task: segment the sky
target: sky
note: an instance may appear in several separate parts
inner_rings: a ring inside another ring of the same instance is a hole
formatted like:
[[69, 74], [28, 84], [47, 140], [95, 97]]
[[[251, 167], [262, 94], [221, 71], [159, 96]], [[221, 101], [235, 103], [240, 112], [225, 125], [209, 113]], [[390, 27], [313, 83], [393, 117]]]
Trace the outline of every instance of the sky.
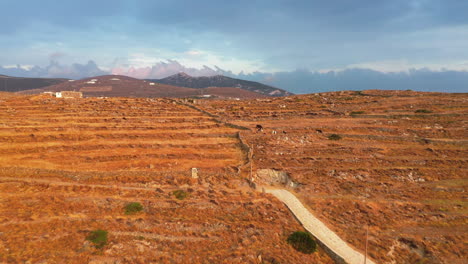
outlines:
[[[0, 0], [0, 52], [0, 73], [17, 76], [82, 78], [103, 74], [122, 74], [139, 78], [162, 78], [181, 71], [196, 76], [221, 74], [260, 81], [297, 91], [309, 91], [320, 89], [346, 89], [358, 85], [355, 81], [347, 86], [343, 75], [355, 74], [347, 81], [381, 77], [399, 79], [395, 85], [420, 83], [414, 89], [424, 88], [424, 83], [411, 79], [415, 75], [424, 75], [444, 79], [455, 74], [461, 83], [441, 82], [444, 91], [467, 91], [468, 53], [468, 0], [248, 0], [229, 1], [209, 0], [186, 1], [178, 0], [82, 0], [78, 1], [68, 0]], [[325, 81], [318, 82], [317, 78], [338, 83], [331, 85]], [[411, 81], [405, 83], [403, 79], [409, 75]]]

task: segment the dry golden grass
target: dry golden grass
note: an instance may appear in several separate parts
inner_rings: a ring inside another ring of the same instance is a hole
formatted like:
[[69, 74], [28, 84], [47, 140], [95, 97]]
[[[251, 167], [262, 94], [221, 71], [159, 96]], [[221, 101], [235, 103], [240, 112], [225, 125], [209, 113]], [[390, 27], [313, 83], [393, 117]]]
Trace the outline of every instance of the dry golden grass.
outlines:
[[[251, 128], [252, 132], [242, 132], [248, 144], [254, 147], [254, 169], [274, 168], [289, 172], [293, 180], [302, 184], [295, 190], [311, 210], [353, 246], [363, 252], [365, 239], [365, 226], [369, 224], [370, 238], [369, 251], [374, 260], [385, 263], [463, 263], [468, 257], [464, 244], [467, 240], [467, 204], [463, 202], [468, 188], [468, 133], [468, 94], [423, 93], [407, 91], [365, 91], [360, 93], [352, 92], [340, 92], [235, 102], [215, 101], [200, 105], [203, 109], [226, 120]], [[329, 140], [331, 134], [339, 135], [341, 140]], [[263, 132], [256, 132], [256, 124], [264, 128]]]
[[[135, 263], [283, 263], [333, 263], [321, 249], [318, 254], [304, 255], [293, 250], [286, 242], [288, 234], [301, 228], [287, 209], [270, 196], [254, 192], [247, 187], [245, 178], [248, 173], [246, 152], [237, 136], [238, 130], [221, 122], [226, 121], [252, 129], [239, 131], [249, 145], [254, 147], [253, 169], [274, 168], [286, 171], [300, 185], [295, 191], [312, 211], [355, 248], [364, 250], [365, 232], [363, 226], [369, 225], [369, 254], [381, 263], [461, 263], [468, 257], [465, 252], [467, 207], [465, 194], [467, 190], [467, 94], [365, 91], [361, 93], [343, 92], [244, 101], [208, 100], [195, 106], [218, 116], [217, 120], [192, 108], [167, 99], [138, 99], [126, 98], [62, 100], [43, 96], [14, 96], [0, 93], [0, 233], [0, 261], [8, 263], [47, 261], [51, 263], [112, 263], [116, 261]], [[109, 230], [109, 242], [100, 252], [84, 239], [94, 229]], [[141, 202], [145, 212], [125, 216], [123, 208], [129, 202]], [[177, 200], [172, 193], [180, 189], [190, 193], [186, 200]], [[191, 167], [201, 168], [198, 181], [190, 178]], [[331, 134], [341, 135], [341, 140], [328, 140]], [[257, 123], [264, 127], [264, 132], [255, 132]]]

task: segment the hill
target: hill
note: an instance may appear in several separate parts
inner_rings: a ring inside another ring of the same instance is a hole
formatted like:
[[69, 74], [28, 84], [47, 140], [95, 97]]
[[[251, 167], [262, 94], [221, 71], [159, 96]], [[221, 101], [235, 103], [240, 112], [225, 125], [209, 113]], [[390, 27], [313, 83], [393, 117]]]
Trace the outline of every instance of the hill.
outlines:
[[[467, 204], [465, 195], [468, 190], [467, 170], [468, 158], [467, 154], [468, 140], [467, 136], [468, 94], [455, 94], [401, 91], [368, 90], [359, 92], [347, 91], [230, 102], [213, 100], [199, 106], [205, 111], [223, 120], [228, 120], [236, 125], [248, 127], [253, 131], [242, 132], [245, 142], [253, 148], [253, 171], [257, 171], [256, 184], [260, 186], [284, 186], [290, 180], [296, 184], [288, 185], [313, 212], [346, 241], [362, 252], [365, 248], [366, 226], [369, 226], [369, 256], [378, 263], [464, 263], [468, 256], [464, 248], [464, 243], [468, 238], [466, 231]], [[257, 132], [256, 125], [262, 126], [263, 130]]]
[[276, 96], [274, 97], [293, 95], [290, 92], [277, 88], [260, 83], [256, 82], [232, 78], [221, 75], [212, 76], [208, 77], [205, 76], [201, 77], [193, 77], [185, 73], [180, 73], [161, 79], [148, 80], [151, 81], [171, 85], [193, 88], [222, 87], [233, 87], [242, 89], [262, 94], [268, 96]]
[[[78, 100], [65, 100], [58, 98], [0, 93], [0, 143], [0, 173], [0, 230], [2, 234], [0, 262], [13, 263], [29, 262], [80, 263], [205, 263], [333, 263], [320, 244], [318, 253], [308, 255], [296, 251], [287, 243], [288, 235], [303, 228], [285, 206], [267, 192], [273, 189], [289, 189], [309, 210], [355, 250], [365, 253], [368, 226], [368, 256], [377, 263], [464, 263], [468, 257], [465, 249], [467, 208], [467, 136], [468, 94], [456, 94], [370, 90], [358, 92], [351, 91], [244, 100], [204, 100], [137, 98], [85, 98]], [[86, 238], [92, 230], [103, 229], [109, 232], [108, 244], [97, 250]], [[134, 214], [125, 214], [124, 207], [131, 202], [140, 202], [144, 210]], [[198, 178], [192, 178], [191, 168], [198, 168]], [[185, 193], [184, 199], [177, 198], [175, 193]]]
[[11, 92], [16, 92], [20, 91], [40, 88], [65, 82], [67, 81], [67, 79], [55, 78], [31, 78], [13, 77], [4, 75], [0, 75], [0, 91]]
[[259, 98], [264, 97], [264, 95], [236, 88], [219, 88], [213, 87], [205, 89], [198, 89], [181, 87], [132, 78], [132, 77], [116, 75], [106, 75], [78, 80], [71, 80], [39, 89], [24, 91], [21, 93], [28, 94], [34, 94], [46, 91], [58, 92], [59, 91], [81, 91], [85, 97], [169, 97], [176, 98], [201, 96], [205, 95], [210, 97], [225, 98], [231, 97], [236, 98]]
[[[237, 129], [217, 122], [211, 117], [172, 99], [124, 98], [65, 100], [51, 97], [31, 96], [0, 97], [0, 141], [9, 143], [0, 145], [0, 230], [2, 234], [0, 263], [20, 263], [28, 260], [33, 263], [205, 263], [266, 263], [333, 263], [324, 251], [309, 255], [298, 252], [285, 242], [287, 235], [301, 227], [283, 204], [245, 187], [240, 172], [247, 160]], [[96, 228], [108, 231], [108, 243], [101, 249], [97, 249], [85, 238]], [[131, 202], [139, 202], [144, 210], [134, 214], [126, 214], [124, 207]], [[199, 169], [199, 179], [192, 179], [190, 171], [194, 167]], [[185, 198], [176, 198], [175, 191], [187, 194]]]

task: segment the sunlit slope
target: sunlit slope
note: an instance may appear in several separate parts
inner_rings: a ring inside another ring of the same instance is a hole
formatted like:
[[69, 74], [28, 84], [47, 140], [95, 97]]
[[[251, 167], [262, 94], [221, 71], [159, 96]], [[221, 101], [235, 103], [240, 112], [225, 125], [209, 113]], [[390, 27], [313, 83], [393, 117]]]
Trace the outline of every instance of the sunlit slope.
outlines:
[[106, 99], [75, 99], [67, 100], [40, 96], [11, 98], [4, 100], [0, 107], [0, 166], [72, 171], [114, 171], [118, 170], [133, 171], [187, 171], [193, 167], [208, 171], [212, 171], [242, 165], [243, 154], [238, 146], [239, 141], [236, 137], [237, 130], [220, 125], [210, 118], [193, 109], [180, 105], [168, 100], [146, 99], [124, 99], [120, 98]]

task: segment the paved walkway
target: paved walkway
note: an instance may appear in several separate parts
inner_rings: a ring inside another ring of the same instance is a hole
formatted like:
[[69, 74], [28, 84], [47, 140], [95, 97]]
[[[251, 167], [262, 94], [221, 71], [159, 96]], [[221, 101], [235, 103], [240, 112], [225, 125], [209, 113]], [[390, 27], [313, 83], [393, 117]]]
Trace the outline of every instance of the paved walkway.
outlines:
[[[346, 263], [353, 264], [364, 264], [364, 255], [350, 247], [350, 246], [331, 230], [327, 227], [318, 219], [310, 213], [298, 199], [293, 194], [286, 190], [280, 189], [267, 189], [266, 192], [272, 194], [284, 203], [292, 212], [305, 228], [308, 231], [329, 249], [342, 258]], [[366, 264], [376, 264], [368, 258]]]

